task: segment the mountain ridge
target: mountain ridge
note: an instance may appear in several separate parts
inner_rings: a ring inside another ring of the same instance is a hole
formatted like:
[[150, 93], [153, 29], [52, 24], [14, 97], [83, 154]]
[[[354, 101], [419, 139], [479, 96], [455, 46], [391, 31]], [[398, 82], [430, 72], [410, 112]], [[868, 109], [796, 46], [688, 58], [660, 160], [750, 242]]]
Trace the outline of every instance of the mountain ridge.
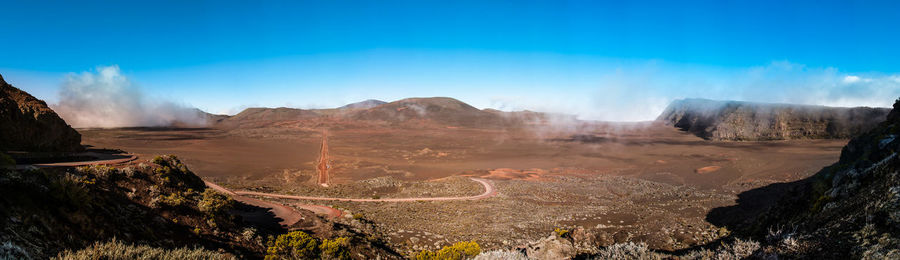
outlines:
[[705, 99], [683, 99], [673, 101], [656, 120], [709, 140], [747, 141], [800, 139], [819, 139], [823, 138], [836, 139], [849, 138], [871, 129], [885, 118], [890, 109], [862, 107], [849, 108], [806, 105], [736, 101], [721, 101]]

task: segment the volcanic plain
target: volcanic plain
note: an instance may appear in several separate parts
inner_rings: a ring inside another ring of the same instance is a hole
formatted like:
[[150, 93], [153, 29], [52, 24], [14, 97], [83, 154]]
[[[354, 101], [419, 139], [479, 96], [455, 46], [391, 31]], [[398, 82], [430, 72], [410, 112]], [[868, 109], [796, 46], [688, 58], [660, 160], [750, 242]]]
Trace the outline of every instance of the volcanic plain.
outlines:
[[[557, 228], [572, 231], [599, 246], [618, 242], [643, 241], [656, 249], [675, 250], [708, 243], [730, 232], [709, 222], [706, 216], [712, 208], [734, 205], [739, 193], [770, 184], [803, 179], [837, 160], [847, 139], [811, 139], [772, 141], [709, 141], [659, 122], [623, 123], [587, 122], [528, 112], [504, 112], [476, 109], [457, 101], [444, 99], [414, 99], [334, 110], [252, 109], [230, 117], [211, 117], [211, 125], [205, 128], [147, 128], [79, 129], [84, 143], [93, 147], [121, 149], [146, 158], [161, 154], [176, 154], [200, 177], [235, 191], [327, 198], [355, 198], [369, 201], [309, 200], [247, 195], [285, 205], [323, 205], [343, 212], [330, 220], [363, 227], [410, 251], [436, 248], [465, 240], [476, 240], [486, 248], [513, 247], [548, 236]], [[484, 193], [487, 186], [475, 180], [486, 180], [496, 192], [475, 199], [431, 200], [415, 198], [472, 197]], [[379, 200], [409, 198], [400, 202]]]

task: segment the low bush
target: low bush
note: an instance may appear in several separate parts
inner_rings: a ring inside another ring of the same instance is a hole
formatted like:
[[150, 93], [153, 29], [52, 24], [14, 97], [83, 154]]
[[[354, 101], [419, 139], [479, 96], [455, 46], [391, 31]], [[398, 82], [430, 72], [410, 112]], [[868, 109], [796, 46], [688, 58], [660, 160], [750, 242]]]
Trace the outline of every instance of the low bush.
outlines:
[[350, 259], [349, 243], [349, 239], [345, 237], [339, 237], [335, 239], [326, 239], [321, 243], [319, 247], [321, 254], [321, 259]]
[[416, 260], [460, 260], [473, 258], [481, 253], [481, 247], [476, 241], [462, 241], [449, 246], [446, 246], [437, 251], [424, 250], [416, 255]]
[[55, 259], [78, 260], [109, 259], [158, 259], [162, 260], [201, 259], [237, 259], [217, 252], [200, 248], [188, 249], [190, 248], [168, 249], [155, 248], [143, 245], [126, 244], [113, 238], [112, 241], [103, 243], [97, 242], [88, 247], [77, 251], [67, 250], [59, 254]]
[[30, 255], [26, 251], [20, 247], [7, 241], [0, 244], [0, 259], [31, 259]]
[[16, 164], [15, 160], [7, 154], [0, 152], [0, 169], [5, 168], [14, 168]]
[[177, 192], [173, 192], [175, 193], [172, 193], [167, 196], [161, 196], [158, 201], [164, 205], [171, 207], [179, 207], [183, 206], [187, 204], [188, 200], [186, 197], [179, 193]]
[[199, 200], [198, 205], [199, 210], [204, 213], [207, 217], [208, 222], [213, 223], [217, 223], [224, 218], [228, 216], [227, 211], [233, 208], [236, 202], [231, 198], [223, 194], [217, 192], [212, 189], [206, 189], [202, 194], [202, 198]]
[[286, 234], [279, 235], [274, 241], [269, 241], [265, 260], [288, 259], [313, 259], [319, 256], [319, 251], [318, 241], [308, 234], [302, 231], [293, 231]]
[[475, 260], [529, 260], [529, 258], [519, 251], [511, 250], [495, 250], [491, 251], [483, 252], [473, 258]]
[[95, 182], [85, 177], [69, 173], [66, 174], [51, 181], [50, 186], [50, 194], [55, 198], [66, 203], [75, 208], [84, 208], [93, 200], [89, 193], [89, 185], [93, 185]]
[[650, 260], [659, 259], [665, 259], [669, 258], [668, 256], [654, 252], [645, 243], [641, 242], [641, 243], [628, 242], [626, 243], [621, 243], [602, 248], [599, 251], [593, 259], [646, 259]]
[[165, 156], [157, 156], [150, 161], [153, 163], [162, 166], [166, 166], [167, 164]]
[[558, 237], [565, 238], [569, 236], [570, 232], [569, 230], [561, 228], [556, 228], [554, 231], [554, 232]]

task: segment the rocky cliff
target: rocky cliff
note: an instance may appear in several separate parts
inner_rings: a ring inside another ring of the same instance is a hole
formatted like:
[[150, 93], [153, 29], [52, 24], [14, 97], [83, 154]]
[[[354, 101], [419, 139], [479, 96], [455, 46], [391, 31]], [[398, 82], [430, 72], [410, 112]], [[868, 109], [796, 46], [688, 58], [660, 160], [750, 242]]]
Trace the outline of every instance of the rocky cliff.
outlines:
[[810, 139], [837, 138], [851, 138], [872, 128], [883, 120], [890, 110], [886, 108], [870, 108], [866, 107], [844, 108], [818, 106], [709, 100], [703, 99], [674, 100], [656, 120], [692, 133], [704, 139], [746, 141], [761, 140]]
[[80, 134], [72, 128], [42, 101], [19, 89], [5, 82], [0, 75], [0, 151], [58, 152], [73, 152], [82, 150]]

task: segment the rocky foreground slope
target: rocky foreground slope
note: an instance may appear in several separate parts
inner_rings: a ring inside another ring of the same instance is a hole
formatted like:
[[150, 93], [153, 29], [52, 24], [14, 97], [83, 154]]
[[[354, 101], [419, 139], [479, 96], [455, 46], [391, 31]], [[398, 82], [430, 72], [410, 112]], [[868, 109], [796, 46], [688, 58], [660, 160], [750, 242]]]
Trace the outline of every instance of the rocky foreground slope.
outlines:
[[858, 259], [900, 259], [900, 158], [896, 155], [900, 148], [900, 99], [885, 120], [873, 129], [853, 139], [843, 148], [840, 161], [799, 183], [770, 210], [751, 225], [749, 230], [759, 237], [766, 235], [768, 240], [776, 242], [770, 249], [783, 255], [818, 259], [839, 256]]
[[725, 235], [717, 242], [673, 252], [652, 251], [644, 242], [627, 242], [604, 247], [590, 247], [590, 234], [565, 231], [533, 243], [521, 250], [502, 250], [491, 253], [508, 258], [527, 259], [557, 259], [574, 258], [597, 259], [900, 259], [900, 159], [897, 154], [900, 148], [900, 99], [898, 99], [893, 108], [879, 123], [855, 137], [842, 150], [840, 160], [806, 179], [791, 183], [778, 183], [740, 193], [737, 205], [713, 209], [707, 217], [710, 222], [722, 226], [719, 233]]
[[[320, 218], [311, 212], [302, 211], [303, 220], [288, 227], [289, 233], [277, 224], [280, 220], [263, 208], [239, 202], [206, 187], [205, 182], [174, 156], [162, 156], [111, 166], [59, 167], [42, 169], [31, 167], [20, 169], [11, 166], [4, 150], [0, 150], [0, 259], [225, 259], [374, 259], [399, 259], [399, 255], [376, 238], [355, 228]], [[1, 139], [5, 148], [30, 151], [73, 151], [80, 148], [80, 136], [41, 101], [24, 92], [8, 85], [0, 79], [0, 120]], [[11, 141], [8, 135], [25, 139]]]
[[0, 151], [52, 152], [71, 152], [80, 151], [84, 148], [80, 145], [81, 135], [72, 128], [42, 101], [23, 91], [5, 82], [0, 75]]
[[718, 101], [703, 99], [684, 99], [673, 101], [657, 119], [663, 122], [694, 134], [705, 139], [742, 141], [763, 140], [842, 138], [850, 138], [870, 130], [885, 118], [890, 109], [861, 107], [849, 108], [785, 104], [777, 104], [731, 101]]

